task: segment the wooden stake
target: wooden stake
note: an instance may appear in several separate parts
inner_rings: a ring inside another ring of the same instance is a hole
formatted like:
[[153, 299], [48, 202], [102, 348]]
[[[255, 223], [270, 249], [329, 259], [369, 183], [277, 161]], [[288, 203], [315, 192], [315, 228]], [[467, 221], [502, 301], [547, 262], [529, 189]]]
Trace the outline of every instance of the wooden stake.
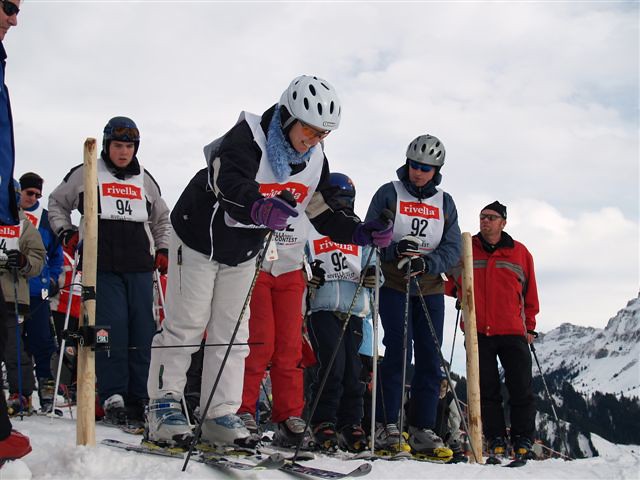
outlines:
[[470, 458], [471, 462], [484, 463], [482, 455], [482, 428], [480, 394], [478, 348], [474, 292], [472, 238], [470, 233], [464, 231], [462, 235], [463, 249], [463, 270], [462, 283], [463, 293], [462, 304], [464, 316], [465, 345], [467, 356], [467, 386], [468, 408], [469, 440], [479, 458]]
[[[97, 143], [95, 138], [87, 138], [84, 144], [84, 202], [83, 223], [82, 285], [85, 292], [95, 293], [97, 258], [97, 212], [98, 208], [97, 189]], [[77, 445], [95, 446], [95, 354], [90, 347], [78, 346], [77, 400]], [[91, 295], [82, 302], [81, 325], [95, 325], [95, 295]]]

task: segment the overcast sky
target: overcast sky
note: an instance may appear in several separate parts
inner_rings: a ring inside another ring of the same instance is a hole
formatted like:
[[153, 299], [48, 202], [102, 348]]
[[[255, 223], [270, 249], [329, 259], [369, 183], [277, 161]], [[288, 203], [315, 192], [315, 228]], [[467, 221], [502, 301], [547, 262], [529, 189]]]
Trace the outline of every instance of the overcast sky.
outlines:
[[344, 103], [341, 128], [327, 138], [325, 148], [332, 170], [350, 174], [358, 189], [357, 210], [363, 217], [376, 188], [393, 179], [411, 139], [427, 132], [442, 139], [447, 152], [441, 187], [456, 199], [462, 231], [478, 232], [478, 211], [496, 198], [509, 207], [508, 232], [527, 246], [535, 258], [540, 296], [539, 330], [547, 331], [564, 322], [600, 327], [638, 293], [639, 135], [639, 21], [638, 2], [386, 2], [167, 2], [49, 1], [23, 0], [18, 25], [4, 39], [8, 57], [6, 81], [11, 91], [16, 134], [16, 176], [33, 169], [45, 178], [45, 195], [53, 189], [71, 167], [82, 162], [82, 145], [86, 136], [101, 139], [103, 126], [111, 116], [126, 115], [135, 119], [143, 136], [138, 158], [157, 180], [171, 208], [194, 173], [205, 165], [201, 147], [232, 127], [241, 109], [259, 114], [274, 103], [295, 75], [312, 73], [333, 83]]

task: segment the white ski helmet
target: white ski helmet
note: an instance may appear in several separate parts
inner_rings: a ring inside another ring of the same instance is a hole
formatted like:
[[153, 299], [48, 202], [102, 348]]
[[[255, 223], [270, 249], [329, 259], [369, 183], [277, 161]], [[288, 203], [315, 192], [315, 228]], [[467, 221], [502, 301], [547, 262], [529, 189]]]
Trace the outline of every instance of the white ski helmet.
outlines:
[[407, 148], [406, 157], [411, 160], [436, 167], [440, 167], [444, 164], [445, 158], [445, 149], [443, 144], [437, 137], [426, 134], [419, 136], [412, 141]]
[[299, 120], [321, 130], [334, 130], [338, 128], [341, 116], [341, 103], [332, 85], [325, 80], [314, 76], [302, 75], [293, 80], [289, 86], [282, 94], [279, 103], [286, 108], [294, 120]]

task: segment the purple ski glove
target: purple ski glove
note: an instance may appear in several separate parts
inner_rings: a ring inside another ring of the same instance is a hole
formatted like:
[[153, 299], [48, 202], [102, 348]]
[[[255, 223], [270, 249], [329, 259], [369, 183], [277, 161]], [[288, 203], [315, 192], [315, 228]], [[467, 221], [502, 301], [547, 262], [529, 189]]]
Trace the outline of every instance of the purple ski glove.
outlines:
[[251, 209], [251, 218], [256, 225], [263, 225], [272, 230], [282, 230], [286, 228], [290, 217], [296, 217], [300, 214], [288, 202], [278, 196], [269, 198], [262, 198], [255, 201]]
[[393, 232], [393, 222], [390, 220], [375, 219], [359, 224], [353, 234], [353, 243], [364, 246], [372, 244], [379, 247], [386, 247], [391, 243]]

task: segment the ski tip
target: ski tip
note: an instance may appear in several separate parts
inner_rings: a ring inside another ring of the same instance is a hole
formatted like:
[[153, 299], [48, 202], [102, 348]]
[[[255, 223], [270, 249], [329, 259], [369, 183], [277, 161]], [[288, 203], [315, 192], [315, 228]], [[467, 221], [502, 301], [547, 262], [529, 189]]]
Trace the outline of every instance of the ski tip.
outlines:
[[371, 472], [372, 468], [372, 464], [370, 463], [363, 463], [350, 473], [349, 476], [353, 476], [355, 477], [365, 475]]

